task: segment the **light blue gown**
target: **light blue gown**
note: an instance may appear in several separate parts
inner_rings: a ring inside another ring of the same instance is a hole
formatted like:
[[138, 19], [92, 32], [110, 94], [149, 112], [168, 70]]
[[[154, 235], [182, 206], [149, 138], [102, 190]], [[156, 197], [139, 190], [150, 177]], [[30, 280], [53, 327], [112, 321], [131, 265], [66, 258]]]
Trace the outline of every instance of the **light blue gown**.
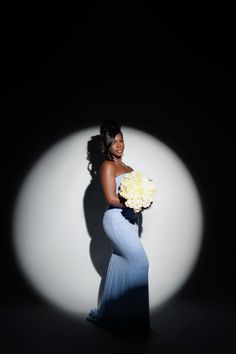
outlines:
[[[148, 275], [149, 263], [144, 249], [139, 237], [139, 219], [137, 214], [129, 208], [125, 208], [113, 207], [108, 205], [103, 217], [103, 225], [105, 233], [111, 242], [113, 251], [108, 266], [100, 307], [92, 309], [89, 313], [87, 319], [99, 326], [110, 329], [125, 330], [150, 330], [149, 308]], [[120, 183], [127, 173], [124, 173], [116, 177], [116, 193], [117, 195]]]

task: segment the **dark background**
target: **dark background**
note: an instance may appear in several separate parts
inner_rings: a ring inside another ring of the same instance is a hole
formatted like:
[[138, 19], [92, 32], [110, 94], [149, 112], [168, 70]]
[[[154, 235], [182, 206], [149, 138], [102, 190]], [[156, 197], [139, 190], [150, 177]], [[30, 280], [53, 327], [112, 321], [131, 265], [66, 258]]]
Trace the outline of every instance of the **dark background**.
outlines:
[[138, 347], [136, 351], [168, 353], [233, 352], [233, 331], [235, 311], [235, 247], [232, 210], [234, 185], [232, 183], [234, 130], [231, 122], [234, 115], [235, 99], [233, 95], [234, 81], [234, 23], [231, 8], [190, 5], [179, 6], [143, 4], [137, 2], [119, 3], [113, 5], [91, 4], [79, 8], [62, 5], [54, 7], [35, 5], [5, 5], [2, 14], [1, 30], [3, 107], [2, 139], [3, 193], [3, 225], [1, 255], [1, 325], [4, 330], [1, 345], [5, 346], [4, 353], [60, 353], [69, 353], [110, 351], [113, 343], [122, 343], [119, 351], [132, 350], [132, 343], [109, 337], [109, 341], [104, 333], [89, 330], [80, 323], [76, 324], [69, 318], [48, 307], [27, 284], [18, 269], [14, 259], [11, 243], [11, 213], [17, 193], [26, 174], [35, 161], [45, 150], [67, 135], [80, 129], [100, 124], [104, 118], [113, 118], [121, 123], [151, 133], [171, 147], [183, 159], [198, 186], [203, 205], [205, 222], [204, 245], [199, 261], [191, 278], [172, 303], [156, 315], [160, 334], [150, 342]]

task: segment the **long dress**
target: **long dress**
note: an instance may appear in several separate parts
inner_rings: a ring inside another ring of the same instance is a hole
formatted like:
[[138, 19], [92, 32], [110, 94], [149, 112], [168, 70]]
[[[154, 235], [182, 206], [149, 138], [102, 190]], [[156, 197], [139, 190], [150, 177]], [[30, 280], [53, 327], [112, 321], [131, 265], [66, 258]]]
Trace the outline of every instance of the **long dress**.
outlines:
[[[87, 320], [92, 322], [97, 325], [105, 328], [126, 331], [135, 330], [150, 331], [148, 276], [149, 262], [142, 244], [139, 237], [139, 219], [137, 214], [130, 208], [125, 208], [115, 207], [108, 205], [103, 217], [103, 225], [105, 233], [111, 242], [112, 246], [112, 254], [108, 266], [100, 307], [91, 309], [88, 315]], [[117, 195], [120, 183], [127, 173], [124, 173], [116, 177], [116, 193]]]

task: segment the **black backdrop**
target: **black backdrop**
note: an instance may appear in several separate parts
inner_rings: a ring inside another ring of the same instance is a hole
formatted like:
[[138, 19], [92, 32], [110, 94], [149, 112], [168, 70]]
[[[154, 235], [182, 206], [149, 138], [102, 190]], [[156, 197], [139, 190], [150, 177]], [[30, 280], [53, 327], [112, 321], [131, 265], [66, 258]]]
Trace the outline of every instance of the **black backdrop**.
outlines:
[[[233, 23], [230, 9], [202, 8], [191, 5], [170, 7], [135, 4], [89, 5], [82, 8], [70, 8], [67, 4], [52, 8], [22, 5], [12, 8], [5, 6], [2, 30], [3, 75], [2, 79], [3, 95], [2, 151], [3, 161], [3, 225], [1, 255], [2, 282], [1, 299], [2, 319], [1, 324], [6, 330], [5, 339], [1, 344], [7, 344], [9, 340], [16, 341], [24, 327], [15, 322], [15, 306], [37, 305], [44, 306], [43, 302], [29, 287], [18, 270], [14, 258], [11, 245], [11, 214], [17, 192], [27, 172], [34, 162], [46, 149], [65, 136], [80, 129], [100, 124], [104, 118], [111, 117], [126, 125], [151, 133], [174, 149], [189, 168], [198, 186], [203, 203], [205, 223], [204, 240], [204, 250], [193, 276], [179, 295], [179, 299], [190, 299], [202, 304], [225, 306], [224, 317], [219, 309], [218, 317], [223, 316], [218, 330], [222, 337], [222, 346], [227, 344], [231, 353], [231, 331], [233, 324], [232, 315], [235, 310], [235, 261], [234, 257], [235, 245], [232, 224], [233, 191], [232, 172], [234, 166], [233, 151], [233, 130], [231, 122], [234, 107], [233, 86]], [[9, 347], [5, 352], [32, 352], [21, 344]], [[163, 353], [172, 350], [163, 346]], [[210, 342], [216, 338], [204, 338]], [[47, 352], [45, 348], [37, 352]]]

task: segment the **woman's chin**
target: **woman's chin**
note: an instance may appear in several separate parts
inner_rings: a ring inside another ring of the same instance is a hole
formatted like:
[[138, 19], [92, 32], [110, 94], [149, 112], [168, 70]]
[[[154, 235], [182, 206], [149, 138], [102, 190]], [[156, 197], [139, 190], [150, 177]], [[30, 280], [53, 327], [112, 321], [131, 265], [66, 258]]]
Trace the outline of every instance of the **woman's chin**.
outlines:
[[117, 158], [121, 158], [123, 154], [123, 152], [121, 153], [114, 153], [113, 155]]

